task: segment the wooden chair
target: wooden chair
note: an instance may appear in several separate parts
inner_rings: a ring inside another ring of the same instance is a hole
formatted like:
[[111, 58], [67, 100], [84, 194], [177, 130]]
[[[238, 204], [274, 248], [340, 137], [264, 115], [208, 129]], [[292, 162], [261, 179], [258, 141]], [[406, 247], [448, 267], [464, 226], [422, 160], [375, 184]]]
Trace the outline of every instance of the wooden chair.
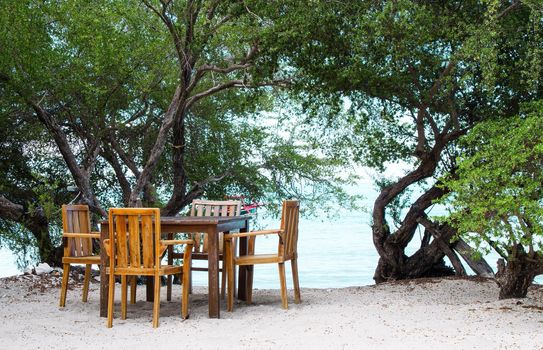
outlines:
[[[190, 216], [239, 216], [241, 208], [241, 201], [223, 201], [201, 200], [193, 200], [191, 207]], [[194, 248], [192, 254], [192, 260], [208, 260], [208, 252], [207, 235], [203, 233], [197, 233], [193, 235], [194, 241]], [[226, 289], [226, 280], [224, 256], [223, 252], [224, 246], [223, 234], [219, 233], [219, 259], [223, 262], [218, 271], [222, 273], [221, 286], [221, 295], [224, 300]], [[168, 251], [168, 264], [173, 264], [173, 259], [181, 258], [181, 254], [174, 252], [171, 246]], [[167, 286], [168, 289], [167, 300], [171, 299], [171, 277], [168, 277]], [[207, 267], [193, 267], [191, 264], [191, 271], [208, 271]], [[192, 288], [192, 280], [188, 283]]]
[[[300, 291], [298, 275], [297, 256], [298, 223], [299, 217], [299, 202], [296, 200], [283, 200], [281, 224], [280, 229], [228, 234], [225, 235], [225, 256], [227, 270], [228, 284], [227, 311], [233, 311], [233, 301], [235, 286], [233, 270], [235, 266], [252, 266], [257, 264], [278, 263], [281, 291], [282, 308], [288, 309], [287, 293], [285, 271], [285, 262], [291, 260], [295, 299], [296, 304], [300, 303]], [[256, 235], [277, 234], [279, 239], [278, 250], [276, 254], [266, 254], [254, 255]], [[248, 251], [247, 255], [239, 256], [235, 256], [235, 244], [234, 240], [241, 237], [248, 237]], [[252, 301], [252, 268], [248, 272], [247, 291], [246, 300], [249, 305]]]
[[63, 269], [63, 273], [60, 300], [60, 308], [65, 306], [70, 269], [70, 264], [82, 264], [86, 265], [85, 271], [82, 301], [87, 303], [90, 276], [92, 264], [100, 265], [100, 255], [93, 255], [92, 248], [92, 238], [99, 239], [100, 235], [99, 232], [91, 232], [89, 209], [87, 205], [62, 205], [62, 218], [63, 228], [62, 237], [64, 249], [64, 255], [62, 259]]
[[[109, 267], [105, 270], [109, 277], [108, 310], [107, 328], [112, 327], [114, 306], [115, 276], [121, 275], [121, 318], [126, 320], [127, 308], [127, 276], [154, 276], [154, 283], [153, 327], [158, 327], [159, 321], [160, 297], [160, 277], [165, 275], [182, 274], [182, 303], [181, 314], [184, 319], [188, 317], [188, 283], [190, 272], [191, 251], [193, 247], [193, 240], [161, 240], [160, 211], [155, 208], [111, 208], [109, 212], [109, 239], [104, 240], [103, 244], [109, 257]], [[161, 265], [161, 256], [168, 247], [175, 244], [184, 244], [183, 266]]]

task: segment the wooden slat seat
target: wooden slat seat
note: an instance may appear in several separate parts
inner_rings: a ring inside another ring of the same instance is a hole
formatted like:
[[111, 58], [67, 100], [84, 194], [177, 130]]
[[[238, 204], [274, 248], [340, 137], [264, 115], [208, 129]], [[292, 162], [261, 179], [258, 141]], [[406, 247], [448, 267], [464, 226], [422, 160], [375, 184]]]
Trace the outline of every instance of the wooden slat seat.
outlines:
[[92, 264], [100, 265], [100, 255], [93, 255], [93, 249], [92, 238], [96, 239], [100, 237], [99, 232], [91, 232], [91, 227], [89, 209], [87, 205], [62, 205], [62, 217], [63, 229], [62, 238], [64, 249], [62, 261], [63, 267], [63, 271], [60, 300], [60, 308], [65, 306], [70, 269], [71, 264], [85, 264], [85, 270], [84, 283], [82, 297], [82, 301], [86, 303], [88, 296], [88, 291], [91, 273]]
[[[106, 273], [109, 277], [108, 306], [108, 313], [107, 328], [112, 327], [114, 307], [115, 275], [121, 276], [121, 318], [126, 320], [127, 310], [127, 276], [136, 276], [141, 275], [154, 276], [153, 327], [158, 327], [159, 321], [160, 299], [160, 277], [165, 275], [182, 274], [182, 292], [181, 315], [184, 319], [188, 317], [188, 283], [190, 275], [190, 265], [193, 240], [161, 240], [160, 210], [156, 208], [111, 208], [109, 212], [108, 226], [109, 230], [109, 238], [103, 242], [106, 251], [109, 257], [109, 265], [106, 269]], [[162, 255], [166, 249], [175, 244], [184, 244], [183, 266], [168, 265], [161, 265]]]
[[[225, 234], [225, 257], [228, 281], [227, 311], [233, 311], [233, 296], [235, 288], [234, 281], [235, 281], [233, 273], [235, 266], [251, 266], [249, 280], [247, 284], [247, 291], [246, 300], [249, 305], [252, 301], [252, 265], [261, 264], [274, 263], [278, 263], [281, 291], [282, 308], [288, 309], [285, 269], [284, 263], [290, 260], [292, 268], [293, 280], [295, 299], [295, 304], [301, 301], [298, 275], [297, 256], [298, 225], [299, 215], [299, 203], [296, 199], [283, 201], [281, 224], [280, 229], [247, 232], [241, 233]], [[277, 254], [254, 254], [256, 237], [265, 234], [273, 234], [277, 236], [279, 241]], [[248, 250], [246, 255], [236, 256], [234, 247], [236, 246], [234, 241], [242, 237], [248, 237]]]
[[[193, 251], [192, 255], [192, 259], [195, 260], [207, 260], [208, 254], [207, 252], [203, 253], [199, 252], [195, 252]], [[221, 259], [223, 258], [223, 254], [221, 253], [219, 253], [219, 258]]]
[[62, 263], [65, 264], [100, 264], [100, 256], [88, 256], [86, 257], [63, 257], [62, 259]]
[[283, 257], [276, 254], [259, 254], [257, 255], [248, 255], [237, 257], [235, 259], [235, 264], [239, 266], [240, 265], [253, 265], [257, 264], [276, 263], [284, 262]]
[[[158, 269], [153, 268], [139, 267], [141, 268], [128, 267], [124, 268], [122, 267], [118, 267], [114, 270], [116, 274], [124, 274], [128, 275], [133, 273], [137, 271], [138, 275], [149, 276], [154, 276]], [[183, 267], [175, 265], [162, 265], [158, 270], [159, 276], [163, 276], [173, 274], [183, 274]], [[106, 274], [110, 274], [110, 269], [108, 266], [106, 269]]]
[[[235, 201], [193, 200], [191, 206], [190, 216], [199, 217], [234, 216], [239, 216], [241, 209], [241, 201]], [[207, 234], [203, 233], [192, 234], [195, 242], [192, 254], [192, 260], [208, 260], [208, 253]], [[219, 232], [219, 259], [222, 263], [218, 271], [222, 274], [221, 279], [221, 295], [224, 299], [226, 291], [226, 272], [223, 253], [224, 245], [223, 233]], [[174, 252], [173, 248], [169, 248], [168, 255], [168, 264], [172, 264], [174, 259], [180, 258], [181, 254]], [[171, 297], [171, 278], [169, 277], [167, 281], [167, 286], [168, 290], [167, 297], [169, 301]], [[191, 271], [209, 271], [204, 267], [197, 267], [191, 266]]]

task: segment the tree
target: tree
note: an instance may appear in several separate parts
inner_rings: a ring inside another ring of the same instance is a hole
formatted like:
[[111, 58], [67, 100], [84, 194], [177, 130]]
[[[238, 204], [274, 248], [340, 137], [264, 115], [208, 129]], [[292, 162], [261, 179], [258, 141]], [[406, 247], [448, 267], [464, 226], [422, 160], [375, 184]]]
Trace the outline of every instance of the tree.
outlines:
[[[0, 17], [0, 29], [7, 34], [0, 37], [0, 122], [12, 127], [2, 140], [6, 167], [2, 169], [0, 213], [3, 242], [14, 243], [12, 232], [21, 232], [21, 240], [39, 246], [36, 240], [50, 242], [38, 252], [41, 260], [55, 263], [55, 255], [47, 254], [58, 246], [58, 227], [53, 220], [61, 214], [47, 209], [57, 208], [75, 197], [67, 190], [74, 183], [79, 192], [76, 201], [88, 204], [96, 215], [105, 216], [107, 206], [132, 206], [141, 196], [145, 205], [162, 207], [162, 214], [176, 214], [194, 198], [201, 196], [221, 197], [228, 194], [242, 194], [259, 199], [292, 196], [309, 199], [339, 191], [336, 169], [340, 162], [326, 157], [300, 134], [281, 135], [272, 127], [264, 127], [260, 113], [275, 108], [272, 97], [275, 85], [286, 86], [286, 77], [277, 77], [273, 61], [259, 61], [260, 51], [267, 52], [258, 42], [262, 28], [269, 30], [265, 20], [256, 14], [263, 3], [236, 1], [163, 1], [89, 2], [66, 0], [53, 3], [36, 1], [7, 1]], [[27, 232], [32, 230], [32, 220], [39, 223], [39, 234], [28, 240]], [[310, 187], [309, 191], [301, 190], [300, 182]], [[20, 188], [28, 189], [23, 196]]]
[[460, 158], [457, 171], [442, 182], [451, 190], [445, 202], [452, 212], [448, 220], [451, 225], [457, 228], [460, 236], [474, 243], [480, 252], [488, 252], [491, 248], [501, 255], [496, 276], [496, 281], [500, 287], [500, 298], [521, 298], [526, 296], [528, 288], [536, 275], [543, 273], [543, 257], [542, 253], [543, 233], [543, 193], [542, 189], [543, 175], [541, 171], [543, 164], [543, 101], [527, 105], [523, 108], [520, 115], [508, 118], [489, 120], [478, 125], [461, 141], [468, 151]]
[[[451, 241], [456, 232], [450, 225], [439, 225], [427, 218], [427, 212], [449, 189], [440, 185], [439, 176], [455, 170], [459, 138], [480, 122], [491, 117], [506, 117], [518, 114], [520, 103], [541, 98], [541, 8], [539, 2], [503, 1], [466, 1], [444, 2], [406, 1], [329, 2], [313, 1], [311, 10], [289, 1], [284, 26], [296, 29], [279, 38], [279, 56], [297, 71], [297, 90], [318, 123], [325, 122], [329, 129], [322, 132], [332, 134], [339, 128], [345, 132], [336, 139], [360, 164], [372, 167], [382, 172], [392, 163], [401, 162], [411, 167], [401, 178], [384, 178], [378, 181], [380, 192], [373, 206], [372, 219], [373, 242], [380, 257], [374, 276], [376, 282], [451, 273], [442, 260], [446, 254], [454, 261], [459, 259], [449, 250], [457, 244]], [[418, 250], [409, 257], [405, 248], [412, 242], [422, 223], [425, 229]], [[324, 100], [332, 107], [322, 108]], [[341, 113], [346, 104], [349, 111]], [[459, 266], [456, 273], [463, 273]]]

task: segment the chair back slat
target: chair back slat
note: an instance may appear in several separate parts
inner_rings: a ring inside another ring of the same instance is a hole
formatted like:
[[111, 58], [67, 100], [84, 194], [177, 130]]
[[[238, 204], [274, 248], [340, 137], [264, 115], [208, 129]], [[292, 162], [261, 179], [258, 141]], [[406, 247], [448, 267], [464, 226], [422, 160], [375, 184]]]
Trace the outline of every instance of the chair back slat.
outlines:
[[[79, 218], [78, 211], [73, 211], [68, 214], [68, 215], [70, 219], [72, 227], [73, 232], [78, 232], [80, 233], [81, 231], [79, 223]], [[80, 253], [81, 238], [72, 238], [72, 239], [70, 243], [70, 251], [72, 256], [81, 256]]]
[[200, 200], [193, 200], [192, 205], [191, 212], [191, 216], [236, 216], [240, 215], [241, 209], [241, 201], [222, 201]]
[[[88, 205], [63, 205], [62, 208], [63, 232], [70, 233], [91, 233], [90, 217]], [[65, 247], [64, 256], [79, 257], [89, 256], [92, 255], [92, 238], [68, 238], [67, 243]]]
[[[73, 238], [72, 245], [72, 250], [73, 256], [82, 256], [82, 239], [80, 238]], [[82, 232], [82, 230], [80, 220], [79, 211], [75, 211], [71, 213], [73, 225], [74, 232]]]
[[[80, 232], [91, 232], [89, 213], [88, 211], [78, 211], [77, 213], [79, 225]], [[91, 253], [91, 239], [76, 238], [78, 250], [77, 252], [78, 256], [89, 256]]]
[[109, 218], [110, 238], [111, 246], [110, 265], [116, 268], [128, 268], [132, 269], [149, 268], [160, 268], [160, 224], [160, 214], [158, 209], [150, 208], [112, 208], [109, 212]]
[[117, 249], [116, 248], [117, 263], [116, 265], [120, 267], [128, 267], [127, 248], [127, 240], [126, 219], [126, 215], [118, 215], [116, 221], [115, 231], [116, 233], [115, 237]]
[[143, 262], [143, 266], [147, 268], [153, 267], [154, 263], [153, 228], [152, 217], [148, 216], [144, 216], [142, 219], [142, 240]]
[[285, 200], [283, 203], [281, 229], [285, 230], [283, 246], [284, 244], [284, 252], [285, 256], [290, 257], [297, 253], [298, 230], [299, 212], [299, 201], [295, 200]]
[[[202, 200], [192, 200], [191, 216], [239, 216], [241, 211], [241, 201], [224, 201]], [[207, 235], [203, 235], [199, 233], [193, 235], [195, 242], [193, 251], [198, 252], [207, 253]], [[222, 234], [219, 237], [219, 247], [222, 252]], [[203, 238], [203, 244], [200, 244], [202, 236]]]
[[128, 229], [130, 258], [130, 262], [131, 266], [141, 266], [141, 260], [140, 237], [140, 230], [138, 216], [134, 215], [130, 215], [132, 216], [128, 216]]

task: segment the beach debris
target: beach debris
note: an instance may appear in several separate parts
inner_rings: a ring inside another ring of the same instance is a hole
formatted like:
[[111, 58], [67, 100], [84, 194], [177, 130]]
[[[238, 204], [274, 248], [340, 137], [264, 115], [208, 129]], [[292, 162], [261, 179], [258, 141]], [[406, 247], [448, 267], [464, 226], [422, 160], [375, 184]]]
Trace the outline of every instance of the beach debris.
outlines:
[[[47, 263], [43, 262], [35, 266], [29, 266], [24, 269], [22, 274], [8, 277], [0, 278], [0, 281], [17, 281], [29, 283], [29, 292], [37, 292], [42, 293], [51, 288], [59, 288], [62, 282], [63, 270], [61, 267], [52, 267]], [[85, 270], [85, 266], [74, 265], [70, 270], [70, 277], [68, 281], [68, 288], [73, 288], [73, 286], [83, 283]], [[91, 270], [91, 283], [99, 282], [100, 270]]]
[[50, 275], [55, 276], [53, 277], [58, 277], [62, 276], [63, 272], [62, 268], [56, 267], [51, 271]]
[[36, 275], [48, 274], [52, 272], [54, 270], [49, 264], [45, 263], [41, 263], [36, 266], [35, 271]]

